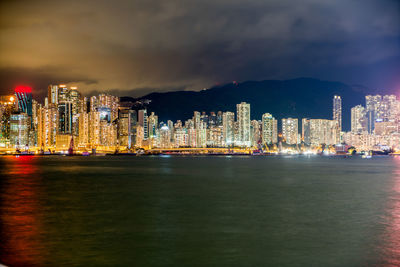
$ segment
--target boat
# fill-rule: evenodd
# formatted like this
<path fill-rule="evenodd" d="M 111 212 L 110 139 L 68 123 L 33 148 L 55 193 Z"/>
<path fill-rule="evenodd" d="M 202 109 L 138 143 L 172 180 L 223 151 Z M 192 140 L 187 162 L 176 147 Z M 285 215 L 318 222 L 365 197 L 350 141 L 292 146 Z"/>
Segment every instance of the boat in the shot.
<path fill-rule="evenodd" d="M 90 153 L 88 151 L 84 151 L 83 153 L 82 151 L 82 156 L 90 156 Z"/>
<path fill-rule="evenodd" d="M 364 159 L 368 159 L 372 158 L 372 152 L 370 151 L 368 152 L 363 154 L 362 157 Z"/>

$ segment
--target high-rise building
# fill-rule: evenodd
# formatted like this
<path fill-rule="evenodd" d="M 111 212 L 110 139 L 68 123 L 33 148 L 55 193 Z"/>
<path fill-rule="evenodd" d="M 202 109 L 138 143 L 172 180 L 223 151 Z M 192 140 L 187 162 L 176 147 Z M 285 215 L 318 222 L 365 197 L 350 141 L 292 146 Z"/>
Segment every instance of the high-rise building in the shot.
<path fill-rule="evenodd" d="M 77 87 L 70 87 L 70 89 L 68 92 L 67 98 L 72 104 L 72 131 L 71 131 L 73 135 L 78 136 L 79 134 L 79 116 L 82 105 L 83 100 L 81 95 L 79 91 L 78 92 Z"/>
<path fill-rule="evenodd" d="M 40 113 L 38 125 L 39 132 L 38 135 L 38 146 L 44 149 L 50 148 L 55 146 L 57 133 L 59 129 L 59 125 L 58 108 L 53 104 L 43 106 L 40 110 Z"/>
<path fill-rule="evenodd" d="M 31 125 L 29 139 L 30 137 L 30 143 L 29 141 L 30 146 L 38 146 L 38 134 L 39 120 L 41 116 L 41 111 L 42 105 L 35 100 L 33 98 L 32 105 L 32 110 Z"/>
<path fill-rule="evenodd" d="M 299 139 L 298 126 L 298 119 L 296 118 L 285 118 L 283 119 L 282 120 L 282 135 L 287 144 L 291 145 L 294 144 L 298 144 Z"/>
<path fill-rule="evenodd" d="M 188 142 L 190 143 L 192 147 L 200 147 L 201 139 L 201 134 L 202 128 L 203 122 L 202 124 L 201 116 L 200 112 L 196 111 L 194 111 L 194 114 L 192 119 L 193 123 L 194 133 L 191 132 L 186 134 L 188 134 Z M 180 133 L 180 134 L 175 137 L 179 138 L 182 138 L 183 134 L 183 132 Z M 185 125 L 185 128 L 188 129 L 192 128 L 191 125 Z"/>
<path fill-rule="evenodd" d="M 397 97 L 394 95 L 384 95 L 382 101 L 383 121 L 395 121 L 398 117 L 399 113 L 398 112 L 398 104 Z"/>
<path fill-rule="evenodd" d="M 351 109 L 351 132 L 356 133 L 361 133 L 368 130 L 367 129 L 366 111 L 364 107 L 360 105 L 357 105 Z"/>
<path fill-rule="evenodd" d="M 174 147 L 185 147 L 189 146 L 189 138 L 188 133 L 186 128 L 180 127 L 181 128 L 176 128 L 174 132 Z"/>
<path fill-rule="evenodd" d="M 217 125 L 220 126 L 222 125 L 223 117 L 222 118 L 223 114 L 222 111 L 218 111 L 217 116 Z"/>
<path fill-rule="evenodd" d="M 382 97 L 381 95 L 367 95 L 365 98 L 366 102 L 366 106 L 367 126 L 368 132 L 372 134 L 375 127 L 375 122 L 377 121 L 381 121 L 383 116 L 381 107 Z"/>
<path fill-rule="evenodd" d="M 10 119 L 11 115 L 16 109 L 16 97 L 13 95 L 9 95 L 5 96 L 0 96 L 0 146 L 8 146 L 10 142 Z"/>
<path fill-rule="evenodd" d="M 246 103 L 247 102 L 243 102 L 239 104 L 237 104 L 237 111 L 238 133 L 238 140 L 237 145 L 240 146 L 249 147 L 251 146 L 250 125 L 250 104 Z"/>
<path fill-rule="evenodd" d="M 30 116 L 26 113 L 13 113 L 15 114 L 11 114 L 10 121 L 10 145 L 18 149 L 23 149 L 29 145 L 29 130 L 30 128 L 31 120 Z"/>
<path fill-rule="evenodd" d="M 262 139 L 262 123 L 261 121 L 253 120 L 251 122 L 251 129 L 250 133 L 251 141 L 251 146 L 254 147 L 261 147 Z"/>
<path fill-rule="evenodd" d="M 15 93 L 17 100 L 18 104 L 18 108 L 19 112 L 24 113 L 25 113 L 29 116 L 32 116 L 32 90 L 30 87 L 26 86 L 19 86 L 15 88 Z"/>
<path fill-rule="evenodd" d="M 138 126 L 139 124 L 142 128 L 143 126 L 143 140 L 147 140 L 148 138 L 148 121 L 147 110 L 145 109 L 143 109 L 138 111 Z"/>
<path fill-rule="evenodd" d="M 375 123 L 391 121 L 397 121 L 400 113 L 399 107 L 399 103 L 395 95 L 386 95 L 382 97 L 381 95 L 368 95 L 365 97 L 366 103 L 366 109 L 367 127 L 368 133 L 373 134 L 375 127 Z"/>
<path fill-rule="evenodd" d="M 61 134 L 72 134 L 73 117 L 72 106 L 73 108 L 72 102 L 64 100 L 63 100 L 59 102 L 58 107 L 58 116 L 59 120 L 58 133 Z"/>
<path fill-rule="evenodd" d="M 105 107 L 110 109 L 110 121 L 112 122 L 118 118 L 118 117 L 119 97 L 108 94 L 100 94 L 98 97 L 97 107 Z"/>
<path fill-rule="evenodd" d="M 173 121 L 169 120 L 167 122 L 168 129 L 169 127 L 170 135 L 170 144 L 171 146 L 173 142 L 174 130 L 174 126 Z"/>
<path fill-rule="evenodd" d="M 48 98 L 49 104 L 53 104 L 57 105 L 58 103 L 58 85 L 49 85 L 48 88 Z"/>
<path fill-rule="evenodd" d="M 136 137 L 137 115 L 135 110 L 132 110 L 128 107 L 120 107 L 119 114 L 118 127 L 118 131 L 119 145 L 127 147 L 129 149 L 133 148 L 135 144 Z"/>
<path fill-rule="evenodd" d="M 225 112 L 222 114 L 222 118 L 223 132 L 225 145 L 228 146 L 233 145 L 234 141 L 234 124 L 235 114 L 232 112 Z"/>
<path fill-rule="evenodd" d="M 207 146 L 212 147 L 220 147 L 224 146 L 223 128 L 224 127 L 220 126 L 213 125 L 206 129 L 206 142 Z"/>
<path fill-rule="evenodd" d="M 58 90 L 57 103 L 59 104 L 60 102 L 69 101 L 68 97 L 69 95 L 69 89 L 66 85 L 62 84 L 58 86 Z"/>
<path fill-rule="evenodd" d="M 105 146 L 112 147 L 117 145 L 117 124 L 113 122 L 109 122 L 106 120 L 100 120 L 100 144 L 101 146 Z"/>
<path fill-rule="evenodd" d="M 163 125 L 160 129 L 160 147 L 163 148 L 170 148 L 171 146 L 171 132 L 168 126 L 167 125 Z"/>
<path fill-rule="evenodd" d="M 337 133 L 338 129 L 337 125 L 337 121 L 333 120 L 319 119 L 311 119 L 309 120 L 310 124 L 310 141 L 311 145 L 317 145 L 315 146 L 322 144 L 329 145 L 333 145 L 337 144 Z"/>
<path fill-rule="evenodd" d="M 151 138 L 155 138 L 157 136 L 156 133 L 156 132 L 158 128 L 158 116 L 153 112 L 151 112 L 150 116 L 148 118 L 148 137 Z"/>
<path fill-rule="evenodd" d="M 339 136 L 340 139 L 340 133 L 342 130 L 342 100 L 340 96 L 336 95 L 335 95 L 333 99 L 333 120 L 337 121 L 337 124 Z"/>
<path fill-rule="evenodd" d="M 89 113 L 83 112 L 79 114 L 79 125 L 78 146 L 85 147 L 89 144 L 89 120 Z"/>
<path fill-rule="evenodd" d="M 277 130 L 278 132 L 277 125 L 277 120 L 269 113 L 264 113 L 262 117 L 262 141 L 263 145 L 267 145 L 276 144 L 277 142 Z"/>
<path fill-rule="evenodd" d="M 100 145 L 100 112 L 96 111 L 90 111 L 89 114 L 89 142 L 92 147 L 96 147 L 96 146 Z"/>
<path fill-rule="evenodd" d="M 197 141 L 196 130 L 193 126 L 185 127 L 186 131 L 187 130 L 188 141 L 188 145 L 191 147 L 198 147 L 197 145 Z M 175 129 L 179 129 L 181 129 L 183 128 L 179 127 Z M 175 130 L 174 129 L 174 134 L 175 132 Z M 175 135 L 174 136 L 175 138 Z"/>
<path fill-rule="evenodd" d="M 310 127 L 311 127 L 310 123 L 310 119 L 306 118 L 303 118 L 302 121 L 302 139 L 305 145 L 311 145 L 311 131 Z"/>

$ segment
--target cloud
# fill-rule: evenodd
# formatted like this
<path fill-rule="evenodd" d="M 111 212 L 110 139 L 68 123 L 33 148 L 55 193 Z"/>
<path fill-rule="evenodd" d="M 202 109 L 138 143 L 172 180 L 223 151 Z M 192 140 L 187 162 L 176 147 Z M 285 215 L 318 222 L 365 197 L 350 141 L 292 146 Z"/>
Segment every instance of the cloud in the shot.
<path fill-rule="evenodd" d="M 374 70 L 374 66 L 391 70 L 399 65 L 385 64 L 400 56 L 400 7 L 398 1 L 380 0 L 304 0 L 300 1 L 278 0 L 216 0 L 156 1 L 152 0 L 114 1 L 101 0 L 97 1 L 33 1 L 2 1 L 0 8 L 0 68 L 3 72 L 0 83 L 1 92 L 22 81 L 32 83 L 39 92 L 53 82 L 68 82 L 76 84 L 85 92 L 112 90 L 122 93 L 141 93 L 171 89 L 191 89 L 198 90 L 220 82 L 267 79 L 282 79 L 300 76 L 309 76 L 375 85 L 388 80 L 397 80 Z M 355 75 L 343 74 L 344 69 L 349 72 Z"/>

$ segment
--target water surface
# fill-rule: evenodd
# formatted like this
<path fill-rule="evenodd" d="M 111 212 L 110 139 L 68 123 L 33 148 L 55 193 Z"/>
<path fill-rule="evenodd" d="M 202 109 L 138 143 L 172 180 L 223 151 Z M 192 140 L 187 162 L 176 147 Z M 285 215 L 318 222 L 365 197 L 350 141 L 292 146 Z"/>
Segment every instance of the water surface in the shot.
<path fill-rule="evenodd" d="M 400 158 L 378 157 L 372 159 L 323 157 L 242 157 L 206 156 L 138 157 L 121 156 L 99 157 L 4 157 L 0 158 L 0 241 L 0 262 L 10 266 L 239 266 L 400 266 Z"/>

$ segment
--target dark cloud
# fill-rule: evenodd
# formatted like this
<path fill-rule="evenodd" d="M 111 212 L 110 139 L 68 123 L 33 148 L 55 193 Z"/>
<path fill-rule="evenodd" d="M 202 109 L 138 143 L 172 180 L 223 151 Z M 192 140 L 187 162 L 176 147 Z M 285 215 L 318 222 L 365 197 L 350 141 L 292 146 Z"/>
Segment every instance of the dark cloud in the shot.
<path fill-rule="evenodd" d="M 400 87 L 399 69 L 400 47 L 400 1 L 380 0 L 306 0 L 299 1 L 281 0 L 208 0 L 164 1 L 142 0 L 110 1 L 103 0 L 93 1 L 31 1 L 2 1 L 0 7 L 0 87 L 2 92 L 21 82 L 32 84 L 37 92 L 43 92 L 49 83 L 65 82 L 77 85 L 86 93 L 109 90 L 116 93 L 137 95 L 153 91 L 181 89 L 192 89 L 197 90 L 220 83 L 236 80 L 284 79 L 300 76 L 306 76 L 368 85 L 374 87 Z"/>

